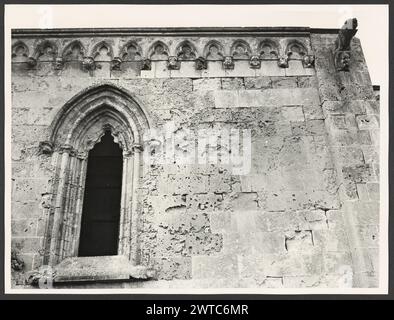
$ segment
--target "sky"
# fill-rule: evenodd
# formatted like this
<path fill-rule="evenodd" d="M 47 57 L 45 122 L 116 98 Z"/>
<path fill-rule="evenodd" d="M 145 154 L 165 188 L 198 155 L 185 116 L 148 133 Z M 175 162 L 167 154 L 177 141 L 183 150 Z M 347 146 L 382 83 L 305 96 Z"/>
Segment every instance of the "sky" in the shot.
<path fill-rule="evenodd" d="M 292 26 L 322 28 L 340 28 L 346 19 L 356 17 L 358 20 L 358 32 L 356 36 L 360 39 L 373 84 L 380 85 L 388 80 L 388 5 L 382 5 L 6 5 L 6 25 L 15 28 L 68 28 L 119 27 L 227 27 Z"/>

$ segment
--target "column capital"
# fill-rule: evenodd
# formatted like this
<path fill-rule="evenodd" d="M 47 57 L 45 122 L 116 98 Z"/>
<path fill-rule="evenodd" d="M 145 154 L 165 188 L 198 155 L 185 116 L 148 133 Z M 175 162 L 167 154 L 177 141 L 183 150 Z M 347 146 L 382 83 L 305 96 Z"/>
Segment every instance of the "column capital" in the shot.
<path fill-rule="evenodd" d="M 74 148 L 70 145 L 69 144 L 65 144 L 60 146 L 59 147 L 58 149 L 60 153 L 68 153 L 70 154 L 75 152 Z"/>
<path fill-rule="evenodd" d="M 136 143 L 132 145 L 132 151 L 135 153 L 139 153 L 143 151 L 143 147 L 142 144 L 140 144 Z"/>
<path fill-rule="evenodd" d="M 52 154 L 54 149 L 53 146 L 53 144 L 49 141 L 42 141 L 40 142 L 39 143 L 39 153 L 42 154 Z"/>

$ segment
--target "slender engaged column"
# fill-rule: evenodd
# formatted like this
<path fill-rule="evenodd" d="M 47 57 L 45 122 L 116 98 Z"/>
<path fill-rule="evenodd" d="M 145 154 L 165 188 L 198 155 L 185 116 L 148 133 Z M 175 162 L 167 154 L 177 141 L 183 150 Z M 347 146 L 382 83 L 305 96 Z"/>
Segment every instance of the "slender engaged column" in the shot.
<path fill-rule="evenodd" d="M 60 153 L 62 153 L 60 169 L 59 176 L 59 182 L 56 195 L 55 209 L 54 213 L 53 224 L 51 235 L 50 253 L 49 262 L 50 265 L 55 265 L 58 261 L 58 251 L 57 253 L 59 239 L 58 237 L 60 230 L 63 212 L 63 206 L 64 190 L 67 179 L 67 170 L 69 162 L 69 154 L 71 151 L 71 146 L 67 145 L 61 147 Z"/>
<path fill-rule="evenodd" d="M 133 162 L 133 171 L 132 192 L 131 215 L 131 223 L 130 238 L 131 242 L 130 259 L 134 265 L 139 265 L 139 257 L 138 234 L 138 222 L 139 218 L 138 209 L 138 189 L 140 164 L 141 160 L 142 149 L 142 145 L 138 144 L 133 144 L 133 155 L 134 153 Z"/>

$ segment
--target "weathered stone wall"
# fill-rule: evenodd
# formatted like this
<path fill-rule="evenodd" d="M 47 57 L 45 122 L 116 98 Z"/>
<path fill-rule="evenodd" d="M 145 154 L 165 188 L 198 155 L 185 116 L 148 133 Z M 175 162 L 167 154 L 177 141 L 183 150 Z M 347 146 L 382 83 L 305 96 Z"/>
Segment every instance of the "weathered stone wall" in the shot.
<path fill-rule="evenodd" d="M 379 104 L 375 96 L 359 39 L 354 38 L 352 44 L 352 62 L 350 72 L 336 72 L 332 60 L 332 46 L 333 36 L 323 35 L 312 35 L 312 42 L 316 56 L 316 67 L 321 99 L 329 141 L 330 148 L 335 161 L 338 180 L 339 196 L 341 200 L 341 214 L 345 219 L 345 225 L 348 232 L 353 261 L 354 287 L 378 286 L 379 257 L 379 201 L 380 197 L 379 188 Z"/>
<path fill-rule="evenodd" d="M 353 40 L 351 68 L 349 72 L 335 71 L 332 52 L 335 35 L 304 34 L 297 36 L 279 36 L 270 38 L 277 46 L 277 55 L 283 57 L 292 40 L 298 40 L 306 54 L 316 54 L 316 67 L 306 67 L 301 58 L 294 54 L 287 67 L 278 66 L 278 56 L 265 57 L 260 44 L 267 36 L 242 37 L 248 55 L 237 58 L 233 44 L 240 38 L 222 35 L 218 43 L 223 56 L 234 57 L 234 69 L 227 69 L 219 58 L 208 62 L 207 69 L 196 70 L 195 57 L 207 57 L 207 44 L 217 38 L 207 36 L 187 38 L 179 36 L 141 37 L 135 39 L 139 46 L 139 58 L 128 62 L 121 49 L 127 41 L 127 37 L 80 37 L 84 52 L 90 52 L 100 64 L 89 70 L 82 68 L 81 61 L 63 59 L 60 67 L 53 61 L 72 40 L 60 36 L 48 39 L 56 43 L 56 50 L 36 55 L 37 64 L 29 67 L 26 62 L 42 39 L 15 37 L 12 76 L 12 249 L 25 266 L 13 270 L 14 284 L 22 285 L 27 272 L 43 264 L 44 244 L 53 205 L 54 160 L 51 154 L 40 151 L 39 142 L 47 140 L 49 127 L 61 109 L 70 99 L 84 90 L 104 83 L 127 90 L 146 113 L 153 129 L 160 129 L 172 122 L 174 135 L 206 129 L 208 133 L 234 129 L 249 129 L 251 133 L 251 169 L 243 174 L 235 174 L 226 163 L 206 164 L 180 164 L 176 161 L 186 152 L 180 145 L 176 149 L 173 163 L 145 166 L 138 193 L 138 258 L 140 264 L 151 267 L 157 271 L 157 280 L 113 284 L 109 286 L 139 287 L 344 287 L 377 285 L 379 188 L 378 179 L 378 147 L 379 107 L 376 103 L 359 41 Z M 140 70 L 143 58 L 150 58 L 157 40 L 166 44 L 167 56 L 179 55 L 178 45 L 187 39 L 194 45 L 195 55 L 193 61 L 182 61 L 178 70 L 169 68 L 166 59 L 151 62 L 151 70 Z M 252 66 L 250 58 L 257 55 L 261 58 L 261 67 Z M 114 68 L 114 56 L 123 58 L 120 68 Z M 210 146 L 228 152 L 223 144 Z M 106 39 L 107 47 L 94 46 Z"/>

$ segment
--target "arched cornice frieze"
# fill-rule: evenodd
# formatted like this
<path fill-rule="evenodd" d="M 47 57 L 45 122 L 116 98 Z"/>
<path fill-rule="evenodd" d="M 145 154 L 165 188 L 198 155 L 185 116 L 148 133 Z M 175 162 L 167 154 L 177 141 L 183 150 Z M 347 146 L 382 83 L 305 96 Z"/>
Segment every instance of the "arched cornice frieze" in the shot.
<path fill-rule="evenodd" d="M 77 40 L 74 40 L 67 44 L 64 48 L 62 54 L 62 58 L 66 61 L 82 61 L 83 57 L 86 56 L 86 50 L 84 46 L 81 41 Z"/>
<path fill-rule="evenodd" d="M 56 58 L 58 54 L 58 47 L 56 43 L 54 41 L 50 40 L 44 40 L 40 42 L 39 42 L 36 47 L 34 51 L 32 56 L 35 60 L 50 61 L 54 61 Z"/>
<path fill-rule="evenodd" d="M 15 40 L 12 47 L 12 62 L 26 62 L 28 66 L 32 68 L 37 66 L 37 60 L 42 63 L 51 62 L 55 69 L 62 69 L 64 63 L 71 61 L 77 61 L 82 63 L 82 69 L 89 72 L 94 77 L 94 70 L 106 63 L 110 63 L 111 70 L 123 70 L 136 67 L 129 64 L 121 67 L 122 63 L 129 61 L 140 61 L 140 70 L 151 70 L 151 62 L 165 61 L 169 70 L 178 70 L 182 68 L 181 61 L 194 61 L 196 70 L 208 69 L 209 61 L 223 61 L 223 69 L 232 69 L 234 64 L 242 60 L 250 60 L 250 68 L 259 69 L 263 60 L 278 60 L 278 67 L 288 67 L 288 60 L 301 60 L 305 69 L 313 66 L 314 58 L 310 46 L 310 41 L 308 37 L 287 37 L 273 36 L 275 37 L 243 38 L 211 39 L 209 38 L 191 41 L 182 37 L 172 39 L 156 37 L 147 40 L 139 37 L 123 39 L 118 38 L 80 39 L 61 40 L 57 39 L 46 39 L 35 41 L 28 39 Z"/>
<path fill-rule="evenodd" d="M 277 59 L 279 55 L 279 49 L 280 47 L 278 42 L 274 40 L 270 39 L 265 39 L 261 41 L 260 42 L 258 46 L 258 55 L 259 55 L 261 59 Z"/>
<path fill-rule="evenodd" d="M 289 60 L 300 60 L 302 61 L 302 65 L 306 68 L 312 68 L 314 65 L 315 58 L 313 54 L 312 55 L 309 49 L 308 50 L 309 47 L 307 43 L 298 39 L 294 39 L 287 42 L 286 50 L 286 54 Z"/>
<path fill-rule="evenodd" d="M 29 56 L 29 49 L 27 45 L 22 41 L 18 40 L 20 41 L 17 41 L 12 45 L 11 58 L 13 62 L 26 62 Z"/>
<path fill-rule="evenodd" d="M 147 58 L 153 61 L 154 60 L 167 60 L 170 55 L 170 51 L 168 46 L 162 41 L 158 40 L 153 43 L 148 50 Z"/>
<path fill-rule="evenodd" d="M 225 55 L 225 51 L 223 46 L 219 41 L 215 40 L 211 40 L 204 46 L 203 56 L 206 60 L 217 61 L 221 61 L 223 60 Z"/>
<path fill-rule="evenodd" d="M 176 56 L 179 60 L 195 60 L 198 56 L 198 52 L 195 45 L 190 41 L 186 40 L 178 44 L 175 50 Z"/>
<path fill-rule="evenodd" d="M 242 60 L 249 59 L 252 54 L 252 51 L 250 46 L 247 41 L 240 39 L 236 39 L 231 46 L 230 53 L 230 55 L 234 58 L 232 59 L 237 59 Z"/>
<path fill-rule="evenodd" d="M 111 60 L 113 57 L 113 50 L 112 45 L 108 42 L 104 40 L 103 40 L 93 46 L 90 52 L 90 56 L 96 60 L 98 61 L 102 61 Z M 101 59 L 105 58 L 105 60 Z"/>
<path fill-rule="evenodd" d="M 289 59 L 299 59 L 301 60 L 304 56 L 308 54 L 308 49 L 307 51 L 306 46 L 304 43 L 297 39 L 295 39 L 287 42 L 285 52 L 289 57 Z"/>
<path fill-rule="evenodd" d="M 142 48 L 141 48 L 137 42 L 133 40 L 129 40 L 128 42 L 121 47 L 119 57 L 124 61 L 137 61 L 142 60 L 143 56 Z"/>

